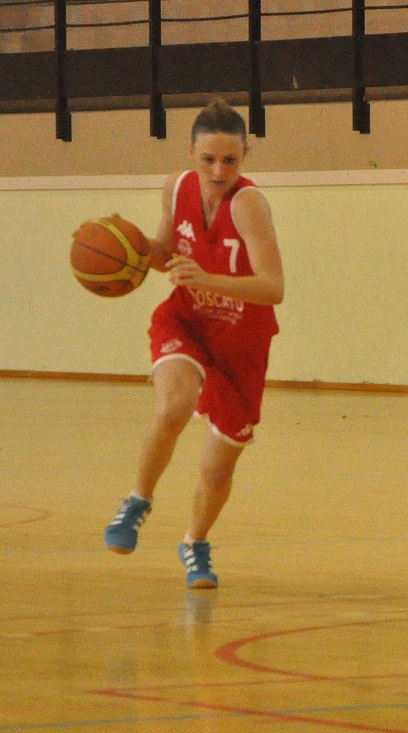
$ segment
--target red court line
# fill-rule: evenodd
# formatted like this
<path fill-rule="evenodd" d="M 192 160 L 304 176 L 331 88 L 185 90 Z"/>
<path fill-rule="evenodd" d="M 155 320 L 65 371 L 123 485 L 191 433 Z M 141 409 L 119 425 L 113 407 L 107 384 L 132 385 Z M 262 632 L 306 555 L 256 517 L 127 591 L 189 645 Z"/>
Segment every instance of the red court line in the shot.
<path fill-rule="evenodd" d="M 383 624 L 407 622 L 407 618 L 389 618 L 366 621 L 354 621 L 310 627 L 303 627 L 262 634 L 236 640 L 228 643 L 215 650 L 215 656 L 226 663 L 236 666 L 244 667 L 252 670 L 302 679 L 308 681 L 326 681 L 354 679 L 347 676 L 340 677 L 329 675 L 320 675 L 289 670 L 278 669 L 248 661 L 240 658 L 237 653 L 239 649 L 249 644 L 267 639 L 289 635 L 319 631 L 331 630 L 339 628 L 351 627 L 368 626 Z M 392 677 L 406 677 L 406 674 L 393 674 Z"/>
<path fill-rule="evenodd" d="M 193 701 L 180 700 L 175 698 L 171 698 L 134 693 L 111 689 L 104 690 L 90 690 L 90 694 L 96 694 L 135 700 L 144 700 L 152 702 L 167 703 L 196 708 L 244 715 L 255 717 L 273 718 L 283 722 L 297 722 L 334 728 L 351 731 L 361 731 L 364 733 L 408 733 L 408 729 L 394 729 L 355 723 L 350 723 L 296 715 L 231 706 Z"/>
<path fill-rule="evenodd" d="M 20 511 L 32 511 L 38 515 L 27 519 L 15 519 L 10 522 L 2 523 L 0 524 L 0 528 L 12 527 L 16 525 L 30 523 L 43 520 L 49 518 L 54 514 L 52 512 L 34 507 L 23 505 L 19 505 L 1 504 L 0 506 L 4 508 L 13 509 Z"/>

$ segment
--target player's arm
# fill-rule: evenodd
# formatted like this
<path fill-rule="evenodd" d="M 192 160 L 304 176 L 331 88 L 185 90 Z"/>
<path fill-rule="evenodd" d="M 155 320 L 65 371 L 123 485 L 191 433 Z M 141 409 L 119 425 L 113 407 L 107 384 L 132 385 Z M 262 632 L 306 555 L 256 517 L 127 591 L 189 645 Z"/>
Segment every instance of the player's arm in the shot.
<path fill-rule="evenodd" d="M 175 234 L 174 229 L 174 222 L 172 210 L 172 202 L 174 186 L 179 174 L 170 175 L 165 183 L 162 194 L 162 213 L 157 232 L 155 237 L 148 240 L 151 250 L 151 257 L 150 266 L 155 269 L 161 271 L 166 271 L 166 262 L 171 259 L 174 249 Z"/>
<path fill-rule="evenodd" d="M 245 189 L 232 203 L 231 213 L 235 227 L 242 238 L 245 242 L 250 263 L 254 274 L 253 277 L 232 278 L 239 281 L 236 286 L 241 291 L 241 299 L 250 302 L 265 304 L 277 304 L 282 301 L 284 293 L 284 279 L 281 259 L 269 204 L 264 196 L 256 187 Z"/>
<path fill-rule="evenodd" d="M 167 269 L 171 269 L 171 279 L 174 284 L 203 289 L 254 304 L 271 305 L 280 303 L 283 299 L 284 281 L 281 260 L 269 205 L 260 191 L 254 187 L 245 189 L 233 200 L 231 212 L 235 227 L 245 243 L 253 274 L 249 276 L 242 276 L 211 274 L 204 271 L 190 258 L 178 256 L 167 263 Z M 233 258 L 234 253 L 232 248 L 231 253 L 231 272 L 233 273 Z"/>

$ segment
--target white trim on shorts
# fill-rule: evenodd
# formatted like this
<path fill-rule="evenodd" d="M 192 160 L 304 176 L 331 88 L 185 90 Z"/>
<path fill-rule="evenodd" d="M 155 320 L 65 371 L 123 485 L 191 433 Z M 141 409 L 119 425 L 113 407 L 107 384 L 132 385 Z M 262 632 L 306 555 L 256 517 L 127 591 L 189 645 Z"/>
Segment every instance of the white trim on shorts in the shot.
<path fill-rule="evenodd" d="M 205 369 L 202 364 L 189 355 L 181 353 L 171 353 L 158 358 L 152 365 L 151 370 L 149 375 L 149 379 L 152 379 L 155 370 L 158 365 L 167 361 L 178 359 L 187 361 L 196 367 L 204 382 L 206 375 Z M 254 437 L 245 442 L 237 441 L 220 431 L 216 425 L 210 421 L 207 413 L 201 413 L 196 410 L 193 412 L 195 418 L 206 418 L 211 431 L 216 437 L 233 446 L 243 448 L 253 442 L 254 442 Z"/>
<path fill-rule="evenodd" d="M 216 437 L 230 445 L 237 447 L 243 448 L 248 445 L 254 442 L 254 438 L 253 437 L 249 440 L 245 442 L 236 441 L 229 436 L 221 432 L 217 426 L 209 420 L 209 417 L 207 413 L 201 413 L 196 410 L 194 412 L 194 417 L 199 418 L 206 418 L 208 424 L 211 431 Z"/>
<path fill-rule="evenodd" d="M 151 378 L 157 366 L 162 363 L 166 361 L 177 359 L 185 360 L 189 362 L 195 366 L 199 372 L 204 382 L 206 377 L 206 373 L 205 369 L 202 364 L 189 355 L 181 353 L 174 353 L 172 354 L 168 354 L 158 358 L 153 364 L 150 373 L 149 377 Z"/>

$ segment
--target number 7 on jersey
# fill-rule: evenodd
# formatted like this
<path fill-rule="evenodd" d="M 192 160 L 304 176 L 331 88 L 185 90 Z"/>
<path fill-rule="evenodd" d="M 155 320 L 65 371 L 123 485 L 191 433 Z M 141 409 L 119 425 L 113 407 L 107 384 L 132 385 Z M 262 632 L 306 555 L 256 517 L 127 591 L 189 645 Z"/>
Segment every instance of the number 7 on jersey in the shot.
<path fill-rule="evenodd" d="M 229 238 L 225 238 L 223 241 L 224 246 L 231 248 L 229 260 L 229 265 L 231 273 L 237 273 L 237 258 L 238 252 L 240 245 L 239 239 Z"/>

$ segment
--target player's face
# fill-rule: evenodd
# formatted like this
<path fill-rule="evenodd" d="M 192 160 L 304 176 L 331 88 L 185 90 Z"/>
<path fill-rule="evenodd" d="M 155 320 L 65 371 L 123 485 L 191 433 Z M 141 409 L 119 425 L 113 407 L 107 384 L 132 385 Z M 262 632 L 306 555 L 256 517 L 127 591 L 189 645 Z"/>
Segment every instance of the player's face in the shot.
<path fill-rule="evenodd" d="M 198 174 L 202 191 L 204 195 L 219 197 L 225 196 L 237 182 L 240 172 L 240 166 L 246 154 L 246 150 L 241 135 L 218 132 L 216 133 L 199 133 L 190 148 L 190 154 Z"/>

